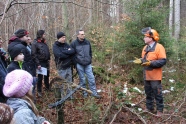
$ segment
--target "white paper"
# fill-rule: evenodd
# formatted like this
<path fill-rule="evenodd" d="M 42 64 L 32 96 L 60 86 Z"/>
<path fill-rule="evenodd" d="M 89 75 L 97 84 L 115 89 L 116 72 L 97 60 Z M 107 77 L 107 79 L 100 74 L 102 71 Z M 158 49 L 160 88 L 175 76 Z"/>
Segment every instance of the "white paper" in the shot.
<path fill-rule="evenodd" d="M 41 74 L 47 76 L 47 68 L 43 67 L 42 66 L 40 70 L 38 69 L 36 70 L 37 74 Z"/>

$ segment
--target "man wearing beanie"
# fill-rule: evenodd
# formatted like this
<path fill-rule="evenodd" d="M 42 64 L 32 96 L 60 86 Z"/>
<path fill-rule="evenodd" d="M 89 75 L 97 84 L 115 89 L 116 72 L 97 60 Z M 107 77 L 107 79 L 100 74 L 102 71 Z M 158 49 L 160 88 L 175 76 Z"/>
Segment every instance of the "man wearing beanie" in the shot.
<path fill-rule="evenodd" d="M 27 31 L 24 29 L 17 29 L 19 30 L 15 31 L 14 35 L 10 38 L 8 46 L 8 53 L 12 53 L 11 54 L 15 52 L 12 52 L 12 49 L 17 46 L 18 48 L 19 46 L 19 49 L 21 49 L 24 56 L 24 60 L 26 67 L 27 65 L 28 71 L 32 76 L 35 76 L 34 73 L 36 69 L 35 66 L 33 59 L 28 49 L 27 50 L 27 45 L 26 41 L 28 40 L 28 33 L 29 35 L 28 31 Z M 10 58 L 12 62 L 14 59 L 14 58 Z M 14 57 L 14 56 L 15 55 L 11 56 Z M 20 45 L 18 46 L 16 45 Z"/>
<path fill-rule="evenodd" d="M 53 45 L 53 52 L 55 59 L 56 67 L 58 71 L 59 76 L 67 80 L 69 83 L 72 82 L 72 71 L 71 67 L 72 63 L 72 58 L 75 52 L 73 48 L 72 49 L 68 43 L 66 43 L 66 37 L 64 33 L 62 32 L 58 32 L 57 35 L 57 39 L 58 39 Z"/>
<path fill-rule="evenodd" d="M 8 97 L 7 104 L 8 105 L 14 110 L 14 116 L 13 114 L 14 122 L 16 124 L 44 124 L 42 123 L 51 124 L 44 118 L 39 116 L 38 111 L 32 99 L 32 85 L 33 79 L 32 75 L 27 72 L 28 71 L 20 70 L 15 70 L 9 73 L 8 73 L 5 79 L 5 83 L 3 88 L 3 92 L 6 97 Z"/>
<path fill-rule="evenodd" d="M 49 76 L 50 54 L 48 45 L 46 43 L 45 35 L 45 31 L 43 30 L 39 30 L 38 29 L 36 38 L 33 42 L 31 48 L 31 53 L 37 68 L 38 69 L 40 70 L 42 66 L 43 67 L 47 68 L 47 75 L 44 75 L 44 81 L 45 87 L 47 91 L 51 91 L 50 87 L 49 86 Z M 42 74 L 38 74 L 38 79 L 37 86 L 38 96 L 41 97 L 42 97 L 42 84 L 43 76 Z"/>

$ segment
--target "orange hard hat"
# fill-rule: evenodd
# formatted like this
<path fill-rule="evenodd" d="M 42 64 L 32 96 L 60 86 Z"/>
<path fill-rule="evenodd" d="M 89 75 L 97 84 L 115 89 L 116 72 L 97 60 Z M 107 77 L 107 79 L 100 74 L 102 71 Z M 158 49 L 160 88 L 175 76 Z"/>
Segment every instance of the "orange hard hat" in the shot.
<path fill-rule="evenodd" d="M 143 32 L 141 33 L 148 37 L 152 37 L 155 41 L 158 41 L 159 40 L 159 36 L 158 32 L 154 29 L 151 29 L 151 27 L 145 27 L 147 28 L 143 28 L 141 32 Z"/>

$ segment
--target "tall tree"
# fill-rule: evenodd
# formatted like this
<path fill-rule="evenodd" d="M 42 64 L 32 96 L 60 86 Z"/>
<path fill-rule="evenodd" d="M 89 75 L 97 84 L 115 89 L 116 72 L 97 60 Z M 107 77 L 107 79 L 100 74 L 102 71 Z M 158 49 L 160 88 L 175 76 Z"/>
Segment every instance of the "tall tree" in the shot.
<path fill-rule="evenodd" d="M 174 10 L 175 12 L 174 11 L 174 16 L 175 18 L 174 17 L 175 25 L 174 36 L 177 40 L 179 38 L 180 32 L 180 0 L 175 0 Z"/>
<path fill-rule="evenodd" d="M 170 36 L 172 36 L 173 24 L 173 3 L 174 5 L 173 0 L 170 0 L 169 9 L 170 9 L 169 14 L 169 26 Z"/>

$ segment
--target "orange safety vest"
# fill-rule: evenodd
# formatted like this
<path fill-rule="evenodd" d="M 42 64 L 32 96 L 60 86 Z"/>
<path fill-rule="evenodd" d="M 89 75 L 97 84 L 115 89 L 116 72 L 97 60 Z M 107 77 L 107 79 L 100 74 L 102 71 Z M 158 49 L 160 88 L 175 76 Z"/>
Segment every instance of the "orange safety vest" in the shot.
<path fill-rule="evenodd" d="M 147 49 L 147 45 L 145 46 L 144 47 L 142 51 L 142 58 L 144 58 L 145 56 L 146 60 L 154 61 L 153 60 L 167 59 L 166 58 L 166 54 L 165 49 L 161 44 L 157 43 L 155 43 L 153 47 L 152 47 L 148 53 Z M 144 67 L 144 79 L 147 80 L 162 80 L 162 67 L 158 68 L 153 68 L 149 66 L 150 67 Z"/>

